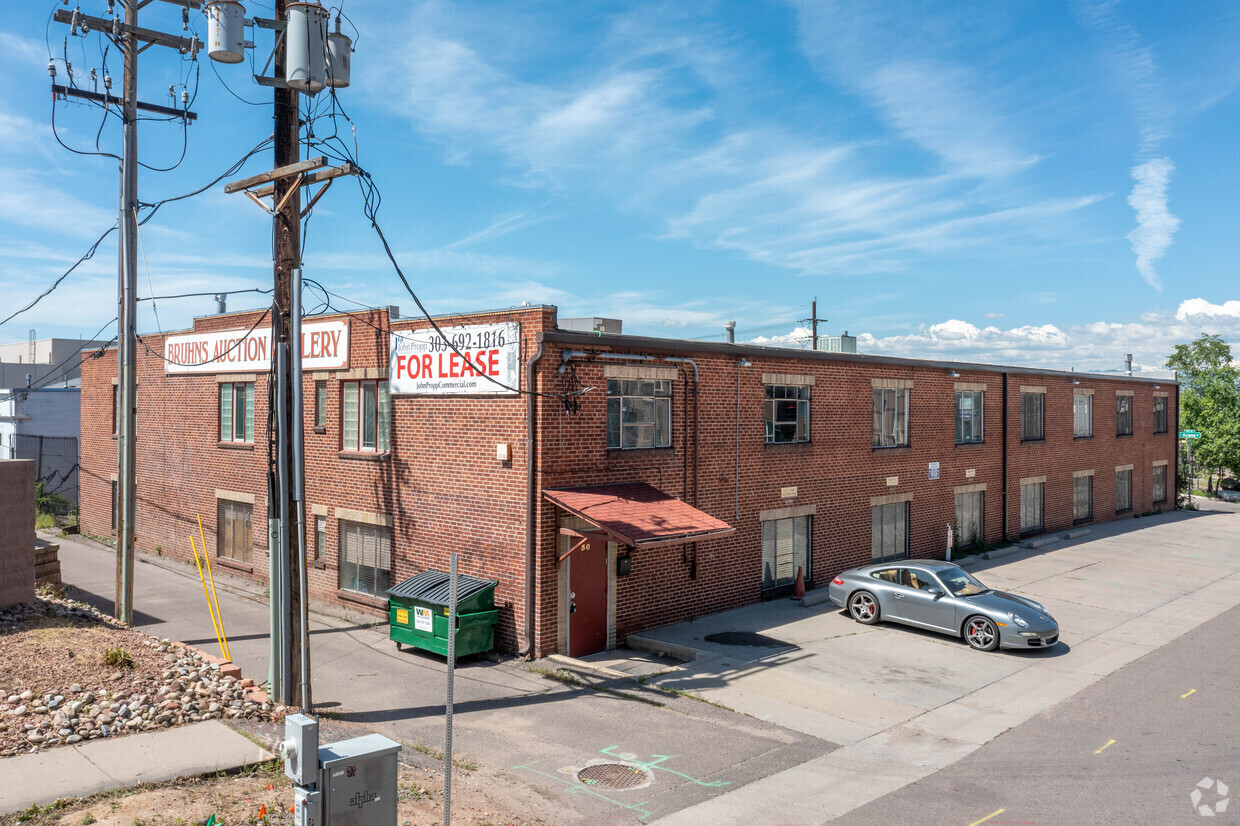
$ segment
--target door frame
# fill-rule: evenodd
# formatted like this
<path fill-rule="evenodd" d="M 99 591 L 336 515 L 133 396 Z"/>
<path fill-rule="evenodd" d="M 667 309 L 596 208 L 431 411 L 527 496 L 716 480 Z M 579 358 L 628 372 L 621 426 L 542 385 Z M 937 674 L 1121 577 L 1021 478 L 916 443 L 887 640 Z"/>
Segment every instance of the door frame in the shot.
<path fill-rule="evenodd" d="M 616 648 L 616 579 L 615 572 L 618 544 L 609 540 L 606 534 L 594 528 L 583 520 L 569 516 L 571 521 L 584 525 L 580 528 L 570 528 L 564 524 L 567 520 L 562 518 L 557 534 L 556 547 L 558 593 L 557 650 L 566 655 L 569 651 L 570 566 L 572 559 L 571 547 L 574 539 L 585 536 L 606 542 L 606 651 Z"/>

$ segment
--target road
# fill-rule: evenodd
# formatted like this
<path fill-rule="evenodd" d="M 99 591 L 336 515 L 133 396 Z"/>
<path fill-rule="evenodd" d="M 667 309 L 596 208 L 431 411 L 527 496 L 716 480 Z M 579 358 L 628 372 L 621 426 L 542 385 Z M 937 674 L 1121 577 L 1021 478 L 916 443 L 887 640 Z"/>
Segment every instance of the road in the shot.
<path fill-rule="evenodd" d="M 1236 686 L 1240 679 L 1240 660 L 1235 655 L 1235 641 L 1240 634 L 1240 608 L 1234 608 L 1011 730 L 956 763 L 833 821 L 844 826 L 879 824 L 1047 824 L 1190 824 L 1240 821 L 1240 800 L 1230 800 L 1236 807 L 1205 818 L 1193 807 L 1191 794 L 1202 779 L 1222 780 L 1232 797 L 1240 798 L 1240 713 L 1236 705 Z M 1221 799 L 1216 784 L 1203 791 L 1197 805 L 1216 806 Z"/>
<path fill-rule="evenodd" d="M 490 783 L 507 807 L 548 823 L 644 823 L 825 754 L 835 747 L 829 742 L 707 704 L 626 681 L 606 681 L 580 673 L 581 686 L 548 679 L 519 659 L 466 658 L 458 665 L 454 693 L 454 759 L 479 766 L 474 782 Z M 443 749 L 446 670 L 444 659 L 407 648 L 399 653 L 387 637 L 386 626 L 369 627 L 374 619 L 338 606 L 315 606 L 331 613 L 312 612 L 311 642 L 315 708 L 335 719 L 364 724 L 380 733 L 424 748 Z M 190 643 L 216 654 L 218 650 L 195 567 L 181 562 L 139 553 L 135 571 L 135 626 L 150 634 Z M 265 680 L 267 607 L 261 585 L 216 570 L 216 584 L 233 660 L 260 683 Z M 115 578 L 115 554 L 110 548 L 85 540 L 62 538 L 60 555 L 64 582 L 74 585 L 70 595 L 111 612 Z M 647 764 L 637 788 L 615 789 L 578 782 L 575 770 L 620 761 Z"/>

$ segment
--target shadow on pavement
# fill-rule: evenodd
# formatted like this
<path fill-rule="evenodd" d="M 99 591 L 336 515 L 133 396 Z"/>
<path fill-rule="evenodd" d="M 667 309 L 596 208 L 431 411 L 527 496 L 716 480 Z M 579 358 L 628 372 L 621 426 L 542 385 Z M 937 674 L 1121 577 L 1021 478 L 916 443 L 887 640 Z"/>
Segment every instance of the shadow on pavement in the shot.
<path fill-rule="evenodd" d="M 114 616 L 115 603 L 114 599 L 105 597 L 80 588 L 72 584 L 65 584 L 66 594 L 69 598 L 83 602 L 110 616 Z M 133 626 L 137 628 L 162 624 L 165 620 L 135 609 L 133 615 Z"/>

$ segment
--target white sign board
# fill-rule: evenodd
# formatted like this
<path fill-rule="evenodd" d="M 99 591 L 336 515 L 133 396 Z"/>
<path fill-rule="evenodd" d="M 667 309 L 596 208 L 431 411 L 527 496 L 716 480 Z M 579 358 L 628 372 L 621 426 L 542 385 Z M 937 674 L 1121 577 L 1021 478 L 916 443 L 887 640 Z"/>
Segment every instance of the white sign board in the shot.
<path fill-rule="evenodd" d="M 928 478 L 931 480 L 936 480 L 940 478 L 940 463 L 936 461 L 928 463 Z"/>
<path fill-rule="evenodd" d="M 433 622 L 431 609 L 423 607 L 414 606 L 414 618 L 415 630 L 433 633 Z"/>
<path fill-rule="evenodd" d="M 272 359 L 271 333 L 269 324 L 265 322 L 252 331 L 242 329 L 168 336 L 164 346 L 165 369 L 167 373 L 265 372 L 270 370 Z M 343 321 L 302 323 L 302 357 L 304 370 L 344 369 L 349 365 L 349 325 Z"/>
<path fill-rule="evenodd" d="M 520 325 L 514 322 L 488 325 L 443 327 L 444 338 L 430 328 L 392 332 L 389 365 L 389 390 L 391 394 L 419 394 L 464 395 L 513 393 L 520 385 Z"/>

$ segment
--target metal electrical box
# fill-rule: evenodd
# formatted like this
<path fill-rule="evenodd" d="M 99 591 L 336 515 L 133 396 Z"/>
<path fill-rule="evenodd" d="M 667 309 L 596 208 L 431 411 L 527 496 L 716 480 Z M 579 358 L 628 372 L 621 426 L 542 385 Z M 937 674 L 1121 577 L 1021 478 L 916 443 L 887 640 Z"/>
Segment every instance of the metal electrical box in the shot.
<path fill-rule="evenodd" d="M 397 755 L 402 746 L 398 743 L 377 733 L 322 746 L 318 749 L 319 775 L 318 789 L 321 795 L 321 809 L 325 826 L 391 826 L 397 819 Z"/>

